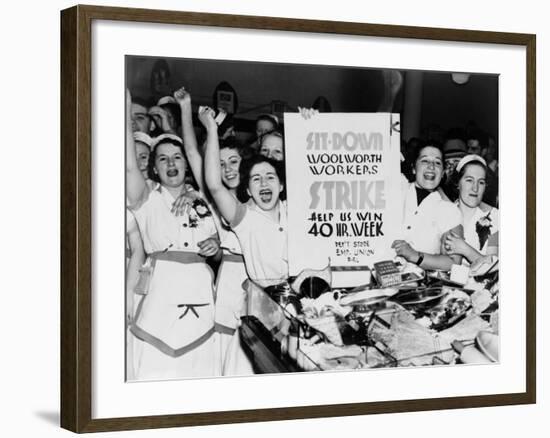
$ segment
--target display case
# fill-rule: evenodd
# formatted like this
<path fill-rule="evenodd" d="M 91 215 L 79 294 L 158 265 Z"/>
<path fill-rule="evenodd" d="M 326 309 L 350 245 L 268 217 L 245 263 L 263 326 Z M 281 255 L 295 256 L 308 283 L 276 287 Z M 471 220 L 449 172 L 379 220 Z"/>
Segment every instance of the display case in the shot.
<path fill-rule="evenodd" d="M 298 291 L 286 282 L 263 288 L 248 280 L 244 285 L 248 295 L 247 314 L 243 316 L 240 330 L 241 344 L 253 364 L 255 373 L 269 373 L 358 369 L 412 366 L 461 364 L 462 349 L 476 345 L 477 335 L 484 331 L 499 332 L 494 323 L 494 312 L 498 307 L 498 295 L 489 290 L 490 283 L 480 283 L 477 291 L 457 288 L 427 277 L 422 283 L 391 288 L 381 288 L 375 283 L 352 289 L 333 289 L 316 285 L 317 293 Z"/>
<path fill-rule="evenodd" d="M 242 323 L 240 329 L 241 345 L 253 364 L 255 373 L 297 372 L 321 369 L 300 349 L 300 342 L 305 340 L 304 326 L 297 320 L 296 303 L 292 294 L 283 292 L 288 289 L 283 286 L 279 288 L 275 286 L 265 289 L 248 280 L 242 285 L 247 291 L 247 314 L 242 317 Z"/>
<path fill-rule="evenodd" d="M 391 328 L 391 317 L 401 309 L 399 305 L 387 301 L 369 306 L 368 315 L 361 315 L 357 312 L 349 312 L 345 318 L 337 312 L 327 311 L 323 314 L 311 317 L 304 313 L 303 302 L 291 289 L 286 282 L 265 289 L 249 281 L 245 285 L 248 297 L 247 315 L 243 317 L 240 332 L 242 346 L 254 365 L 255 372 L 260 373 L 318 371 L 341 369 L 356 369 L 368 367 L 385 367 L 396 366 L 397 362 L 393 356 L 385 352 L 387 348 L 381 343 L 374 343 L 368 333 Z M 326 292 L 327 295 L 334 293 L 340 301 L 340 291 Z"/>

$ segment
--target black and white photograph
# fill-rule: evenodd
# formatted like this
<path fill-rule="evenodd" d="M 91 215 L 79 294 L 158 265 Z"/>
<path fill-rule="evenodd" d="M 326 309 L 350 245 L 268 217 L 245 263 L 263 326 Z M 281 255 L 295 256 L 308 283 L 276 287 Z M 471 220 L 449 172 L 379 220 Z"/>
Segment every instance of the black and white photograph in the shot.
<path fill-rule="evenodd" d="M 260 374 L 343 371 L 404 367 L 478 366 L 499 363 L 499 74 L 239 61 L 126 55 L 125 64 L 126 138 L 126 281 L 125 300 L 127 382 L 241 376 Z"/>
<path fill-rule="evenodd" d="M 550 249 L 549 205 L 548 141 L 550 28 L 544 2 L 441 1 L 339 2 L 184 0 L 117 0 L 85 2 L 9 2 L 3 21 L 3 115 L 2 291 L 5 298 L 2 319 L 2 436 L 51 438 L 100 433 L 101 438 L 147 437 L 224 438 L 338 437 L 359 435 L 414 438 L 442 434 L 445 438 L 538 436 L 548 422 L 550 379 L 540 378 L 550 361 L 546 263 Z"/>

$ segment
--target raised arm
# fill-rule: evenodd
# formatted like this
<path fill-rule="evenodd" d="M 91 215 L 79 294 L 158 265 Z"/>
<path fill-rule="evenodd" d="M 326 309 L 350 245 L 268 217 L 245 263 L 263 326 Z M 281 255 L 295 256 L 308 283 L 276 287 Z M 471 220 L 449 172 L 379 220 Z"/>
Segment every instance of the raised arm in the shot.
<path fill-rule="evenodd" d="M 205 185 L 203 175 L 203 159 L 198 148 L 198 145 L 192 121 L 192 115 L 191 94 L 182 87 L 174 92 L 174 97 L 180 106 L 181 112 L 182 133 L 184 148 L 191 170 L 201 192 L 205 192 Z"/>
<path fill-rule="evenodd" d="M 167 111 L 159 106 L 154 106 L 149 109 L 148 114 L 153 120 L 157 128 L 163 132 L 161 133 L 172 134 L 176 134 L 170 123 L 169 118 Z"/>
<path fill-rule="evenodd" d="M 126 193 L 128 205 L 129 208 L 134 209 L 138 207 L 146 195 L 147 187 L 145 179 L 138 165 L 132 129 L 131 112 L 131 104 L 132 104 L 130 92 L 127 89 L 126 96 Z"/>
<path fill-rule="evenodd" d="M 236 214 L 239 202 L 223 184 L 221 176 L 220 156 L 218 136 L 216 123 L 214 119 L 214 111 L 207 107 L 199 108 L 199 119 L 205 127 L 207 131 L 207 136 L 205 158 L 205 172 L 204 170 L 206 184 L 211 195 L 214 200 L 219 211 L 227 222 L 232 223 Z"/>

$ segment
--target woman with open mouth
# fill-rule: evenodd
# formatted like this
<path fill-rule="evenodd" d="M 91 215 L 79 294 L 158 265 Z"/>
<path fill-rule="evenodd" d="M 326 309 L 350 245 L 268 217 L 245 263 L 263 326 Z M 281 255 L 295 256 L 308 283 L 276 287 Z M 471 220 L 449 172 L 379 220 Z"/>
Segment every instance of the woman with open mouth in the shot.
<path fill-rule="evenodd" d="M 221 216 L 213 204 L 211 210 L 220 239 L 220 245 L 223 252 L 216 279 L 215 320 L 215 326 L 218 357 L 215 359 L 222 375 L 240 375 L 253 374 L 253 368 L 245 353 L 240 347 L 237 328 L 246 309 L 246 293 L 242 286 L 243 282 L 248 279 L 241 248 L 237 237 Z M 182 86 L 173 95 L 180 106 L 181 112 L 185 151 L 199 189 L 203 192 L 207 191 L 203 176 L 203 160 L 194 131 L 192 123 L 191 93 Z M 234 136 L 225 136 L 227 127 L 216 119 L 218 137 L 221 138 L 219 167 L 223 184 L 236 200 L 240 179 L 240 167 L 242 160 L 243 150 L 237 142 Z M 175 210 L 178 216 L 185 207 L 188 198 L 183 196 L 176 201 Z M 231 343 L 231 350 L 227 351 Z"/>
<path fill-rule="evenodd" d="M 172 211 L 174 200 L 186 192 L 186 159 L 181 138 L 167 133 L 158 137 L 151 152 L 149 166 L 151 179 L 157 182 L 153 188 L 149 187 L 139 167 L 131 131 L 127 127 L 126 170 L 126 191 L 128 207 L 133 212 L 141 232 L 147 259 L 140 271 L 140 278 L 134 292 L 143 295 L 130 325 L 130 330 L 134 337 L 133 368 L 135 380 L 168 379 L 216 375 L 215 357 L 213 284 L 214 276 L 205 259 L 221 255 L 214 222 L 206 204 L 198 202 L 182 216 L 175 216 Z M 131 102 L 128 92 L 127 105 Z"/>
<path fill-rule="evenodd" d="M 485 256 L 498 255 L 499 210 L 482 202 L 487 186 L 487 163 L 480 155 L 471 154 L 462 158 L 457 166 L 452 181 L 457 186 L 459 195 L 456 203 L 462 214 L 463 219 L 464 239 L 452 233 L 447 234 L 444 244 L 446 249 L 449 253 L 462 255 L 465 259 L 465 264 L 472 264 Z"/>
<path fill-rule="evenodd" d="M 238 237 L 243 254 L 249 278 L 260 286 L 264 287 L 280 283 L 288 278 L 287 246 L 287 225 L 286 204 L 282 199 L 284 195 L 284 174 L 282 164 L 262 155 L 256 155 L 241 164 L 240 188 L 249 198 L 248 202 L 242 204 L 223 183 L 220 166 L 220 151 L 214 113 L 210 108 L 204 108 L 199 111 L 199 118 L 207 130 L 207 138 L 205 156 L 205 182 L 220 212 Z"/>
<path fill-rule="evenodd" d="M 457 237 L 463 235 L 461 214 L 457 206 L 450 202 L 439 187 L 443 176 L 443 158 L 441 150 L 435 143 L 428 143 L 419 145 L 414 163 L 413 173 L 415 180 L 410 183 L 404 179 L 402 186 L 403 202 L 402 239 L 394 241 L 392 245 L 397 255 L 425 269 L 449 270 L 453 264 L 461 263 L 461 256 L 454 254 L 447 253 L 443 245 L 444 236 L 452 231 Z"/>
<path fill-rule="evenodd" d="M 241 285 L 248 279 L 241 247 L 238 238 L 226 221 L 221 217 L 218 228 L 223 254 L 216 281 L 216 310 L 215 314 L 216 330 L 219 335 L 219 344 L 222 375 L 245 375 L 254 373 L 252 364 L 241 346 L 237 329 L 240 323 L 240 319 L 246 312 L 246 292 Z M 220 163 L 221 177 L 223 184 L 235 199 L 237 199 L 237 190 L 240 184 L 240 169 L 243 151 L 237 144 L 234 137 L 220 141 Z"/>

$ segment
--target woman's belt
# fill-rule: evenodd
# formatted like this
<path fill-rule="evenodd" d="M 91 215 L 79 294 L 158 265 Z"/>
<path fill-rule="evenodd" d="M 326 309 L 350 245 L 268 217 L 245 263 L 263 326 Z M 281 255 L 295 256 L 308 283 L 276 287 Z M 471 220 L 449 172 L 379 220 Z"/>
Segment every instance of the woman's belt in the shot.
<path fill-rule="evenodd" d="M 231 253 L 227 253 L 223 252 L 225 253 L 222 256 L 222 261 L 225 262 L 235 262 L 244 263 L 244 258 L 242 255 L 238 254 Z"/>
<path fill-rule="evenodd" d="M 213 274 L 212 270 L 206 263 L 205 258 L 193 252 L 179 251 L 161 251 L 149 254 L 148 259 L 144 265 L 139 270 L 139 278 L 134 290 L 135 293 L 141 295 L 147 295 L 149 292 L 150 283 L 157 261 L 167 261 L 185 264 L 201 263 Z"/>
<path fill-rule="evenodd" d="M 149 254 L 149 256 L 155 264 L 158 260 L 164 261 L 168 261 L 180 263 L 184 264 L 197 263 L 204 263 L 206 262 L 205 258 L 194 252 L 182 251 L 160 251 Z"/>

